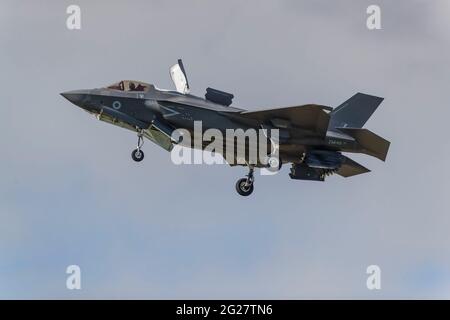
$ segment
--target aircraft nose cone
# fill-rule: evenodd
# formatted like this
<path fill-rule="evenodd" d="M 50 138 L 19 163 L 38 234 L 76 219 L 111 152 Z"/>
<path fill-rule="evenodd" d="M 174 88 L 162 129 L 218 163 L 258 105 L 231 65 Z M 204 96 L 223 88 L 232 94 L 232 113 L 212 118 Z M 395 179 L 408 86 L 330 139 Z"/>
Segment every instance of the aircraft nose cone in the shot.
<path fill-rule="evenodd" d="M 86 100 L 88 92 L 87 92 L 84 90 L 77 90 L 73 91 L 70 91 L 61 93 L 62 96 L 74 104 L 78 106 L 81 106 L 84 101 Z"/>

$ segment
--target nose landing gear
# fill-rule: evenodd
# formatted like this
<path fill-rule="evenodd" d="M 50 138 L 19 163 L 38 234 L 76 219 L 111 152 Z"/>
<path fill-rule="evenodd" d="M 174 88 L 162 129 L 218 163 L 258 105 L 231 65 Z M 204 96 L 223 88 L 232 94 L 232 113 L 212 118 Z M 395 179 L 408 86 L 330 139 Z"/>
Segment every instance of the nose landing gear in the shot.
<path fill-rule="evenodd" d="M 132 151 L 131 155 L 133 160 L 137 162 L 139 162 L 143 160 L 144 158 L 144 153 L 141 149 L 144 143 L 143 134 L 142 130 L 141 132 L 140 130 L 138 133 L 138 138 L 137 147 L 136 149 Z"/>
<path fill-rule="evenodd" d="M 242 196 L 248 196 L 253 192 L 254 188 L 254 169 L 253 167 L 249 167 L 249 172 L 246 178 L 242 178 L 237 181 L 236 186 L 236 191 Z"/>

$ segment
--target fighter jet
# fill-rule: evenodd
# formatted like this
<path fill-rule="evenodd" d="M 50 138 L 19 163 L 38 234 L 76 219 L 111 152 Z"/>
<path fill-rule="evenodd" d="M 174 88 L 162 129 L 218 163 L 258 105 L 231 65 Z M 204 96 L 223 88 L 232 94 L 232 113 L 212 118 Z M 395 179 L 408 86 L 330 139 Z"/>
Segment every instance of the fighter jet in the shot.
<path fill-rule="evenodd" d="M 145 137 L 168 151 L 184 139 L 174 139 L 174 131 L 181 128 L 193 134 L 195 121 L 202 121 L 202 131 L 213 128 L 225 133 L 227 129 L 244 129 L 266 130 L 278 129 L 278 140 L 275 144 L 268 134 L 267 140 L 273 144 L 269 151 L 277 150 L 277 161 L 261 161 L 251 164 L 245 161 L 231 164 L 248 166 L 248 175 L 236 182 L 236 191 L 243 196 L 249 196 L 254 190 L 254 168 L 280 169 L 282 164 L 291 164 L 289 178 L 299 180 L 324 181 L 327 176 L 334 174 L 349 177 L 371 171 L 351 159 L 342 153 L 363 153 L 385 161 L 391 143 L 363 127 L 384 98 L 361 93 L 357 93 L 334 109 L 325 105 L 311 104 L 260 110 L 247 110 L 232 106 L 233 94 L 208 87 L 204 98 L 192 95 L 182 61 L 178 59 L 178 63 L 170 68 L 170 75 L 177 90 L 164 90 L 140 81 L 124 80 L 103 88 L 69 91 L 60 94 L 77 106 L 94 115 L 99 120 L 134 131 L 137 135 L 137 146 L 132 152 L 132 159 L 137 162 L 144 160 L 143 143 Z M 207 143 L 202 143 L 199 148 L 192 143 L 190 147 L 204 149 Z"/>

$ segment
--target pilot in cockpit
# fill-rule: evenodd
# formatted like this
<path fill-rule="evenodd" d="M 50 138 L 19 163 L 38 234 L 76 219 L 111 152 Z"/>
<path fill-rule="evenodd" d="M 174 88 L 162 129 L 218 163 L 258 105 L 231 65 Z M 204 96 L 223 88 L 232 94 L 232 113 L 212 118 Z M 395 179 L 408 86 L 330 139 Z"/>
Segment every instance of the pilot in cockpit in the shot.
<path fill-rule="evenodd" d="M 121 81 L 117 83 L 109 86 L 106 88 L 123 91 L 138 92 L 144 92 L 148 90 L 150 86 L 142 83 L 131 81 Z"/>

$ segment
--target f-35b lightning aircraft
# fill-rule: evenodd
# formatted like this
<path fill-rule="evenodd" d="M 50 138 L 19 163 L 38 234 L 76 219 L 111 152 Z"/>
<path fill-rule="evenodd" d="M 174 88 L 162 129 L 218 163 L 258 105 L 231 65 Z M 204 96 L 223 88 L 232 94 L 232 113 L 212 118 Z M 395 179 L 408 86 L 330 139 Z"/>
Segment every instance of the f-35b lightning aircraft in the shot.
<path fill-rule="evenodd" d="M 363 153 L 385 161 L 390 143 L 367 129 L 362 128 L 383 100 L 382 98 L 361 93 L 356 94 L 336 108 L 314 104 L 250 111 L 230 106 L 234 95 L 208 87 L 204 98 L 189 94 L 189 85 L 182 61 L 178 59 L 178 63 L 170 68 L 170 74 L 177 91 L 158 89 L 153 85 L 137 81 L 124 80 L 104 88 L 71 91 L 60 94 L 72 103 L 94 115 L 100 120 L 137 132 L 138 140 L 137 147 L 132 153 L 132 158 L 139 163 L 144 157 L 142 146 L 145 137 L 169 151 L 180 141 L 176 141 L 171 137 L 174 130 L 181 128 L 194 133 L 194 121 L 202 121 L 202 131 L 213 128 L 225 133 L 225 129 L 278 129 L 279 134 L 277 150 L 279 162 L 275 164 L 278 170 L 283 163 L 291 163 L 290 178 L 300 180 L 324 181 L 326 176 L 336 173 L 344 177 L 349 177 L 371 171 L 346 156 L 341 152 Z M 250 168 L 247 177 L 237 180 L 236 189 L 240 195 L 247 196 L 253 192 L 255 167 L 266 167 L 272 165 L 265 163 L 250 164 L 243 162 Z M 200 147 L 205 148 L 205 144 Z"/>

